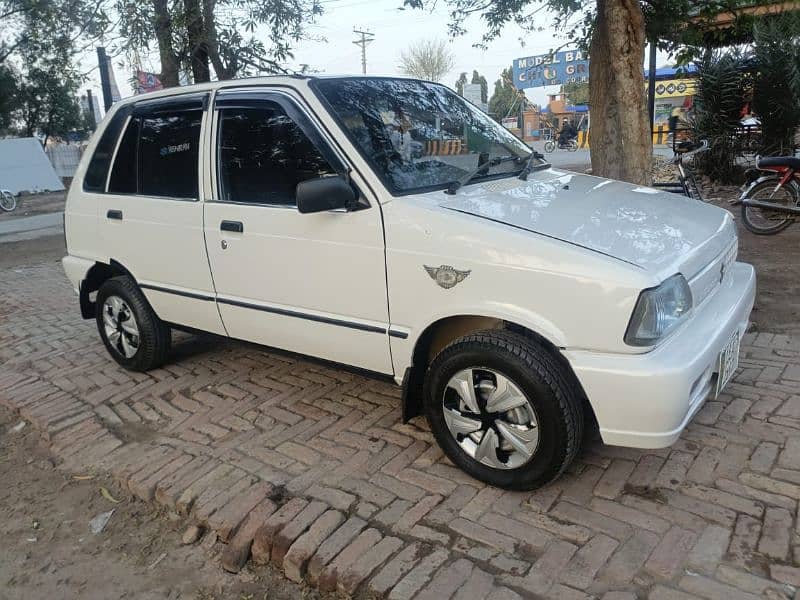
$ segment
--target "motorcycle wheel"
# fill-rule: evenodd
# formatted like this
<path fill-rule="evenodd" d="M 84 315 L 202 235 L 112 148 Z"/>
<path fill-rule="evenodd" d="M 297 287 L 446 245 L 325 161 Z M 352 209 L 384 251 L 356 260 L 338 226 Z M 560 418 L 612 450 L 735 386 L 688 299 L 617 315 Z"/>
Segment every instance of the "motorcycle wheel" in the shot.
<path fill-rule="evenodd" d="M 773 210 L 750 206 L 745 201 L 750 200 L 759 200 L 788 207 L 797 207 L 800 198 L 796 187 L 789 185 L 785 185 L 775 190 L 778 179 L 769 179 L 758 184 L 751 188 L 742 206 L 742 215 L 743 223 L 750 232 L 759 235 L 772 235 L 781 232 L 794 222 L 794 216 Z"/>
<path fill-rule="evenodd" d="M 574 152 L 578 150 L 578 144 L 576 140 L 571 140 L 568 145 L 567 148 L 569 152 Z"/>
<path fill-rule="evenodd" d="M 547 153 L 552 153 L 555 149 L 555 144 L 552 140 L 548 140 L 544 145 L 544 151 Z"/>

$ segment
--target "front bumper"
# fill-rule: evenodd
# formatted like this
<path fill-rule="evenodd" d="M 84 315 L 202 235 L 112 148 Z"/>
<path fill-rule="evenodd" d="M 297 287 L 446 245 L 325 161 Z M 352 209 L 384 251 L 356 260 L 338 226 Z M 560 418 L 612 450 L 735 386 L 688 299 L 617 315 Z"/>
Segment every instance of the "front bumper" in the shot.
<path fill-rule="evenodd" d="M 634 355 L 603 354 L 586 351 L 564 351 L 595 412 L 604 444 L 643 448 L 661 448 L 673 444 L 716 385 L 718 356 L 736 329 L 741 338 L 745 333 L 755 297 L 755 272 L 750 264 L 734 263 L 728 275 L 711 298 L 702 304 L 685 324 L 665 342 L 649 353 Z"/>

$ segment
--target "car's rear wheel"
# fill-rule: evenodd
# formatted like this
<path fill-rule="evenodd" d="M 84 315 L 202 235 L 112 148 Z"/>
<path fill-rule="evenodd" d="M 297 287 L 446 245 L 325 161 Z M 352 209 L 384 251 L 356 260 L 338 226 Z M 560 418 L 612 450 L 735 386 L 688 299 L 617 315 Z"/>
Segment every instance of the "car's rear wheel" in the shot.
<path fill-rule="evenodd" d="M 171 336 L 170 328 L 163 323 L 153 311 L 140 289 L 130 277 L 122 276 L 109 279 L 99 289 L 96 300 L 96 321 L 100 335 L 110 355 L 124 368 L 135 371 L 146 371 L 162 365 L 166 360 L 170 348 Z"/>
<path fill-rule="evenodd" d="M 433 361 L 426 376 L 424 395 L 426 413 L 433 433 L 446 455 L 458 466 L 475 478 L 491 485 L 510 489 L 527 490 L 539 487 L 558 477 L 575 457 L 582 437 L 583 415 L 581 399 L 569 373 L 547 350 L 532 340 L 509 331 L 489 330 L 465 336 L 448 345 Z"/>

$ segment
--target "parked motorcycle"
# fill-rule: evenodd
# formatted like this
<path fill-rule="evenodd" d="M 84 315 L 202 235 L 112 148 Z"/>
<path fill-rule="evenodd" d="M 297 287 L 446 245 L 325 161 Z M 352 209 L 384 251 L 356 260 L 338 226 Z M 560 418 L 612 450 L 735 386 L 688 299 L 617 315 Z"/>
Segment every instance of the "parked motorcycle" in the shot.
<path fill-rule="evenodd" d="M 558 143 L 558 149 L 564 149 L 574 153 L 578 149 L 578 145 L 577 138 L 571 138 L 563 143 Z M 551 153 L 555 151 L 556 147 L 556 140 L 547 140 L 544 145 L 544 151 L 547 153 Z"/>
<path fill-rule="evenodd" d="M 742 219 L 746 228 L 754 234 L 763 235 L 777 234 L 791 225 L 800 213 L 800 158 L 785 156 L 781 157 L 757 157 L 757 171 L 750 175 L 749 184 L 736 203 L 742 205 Z M 770 172 L 769 176 L 758 172 Z"/>

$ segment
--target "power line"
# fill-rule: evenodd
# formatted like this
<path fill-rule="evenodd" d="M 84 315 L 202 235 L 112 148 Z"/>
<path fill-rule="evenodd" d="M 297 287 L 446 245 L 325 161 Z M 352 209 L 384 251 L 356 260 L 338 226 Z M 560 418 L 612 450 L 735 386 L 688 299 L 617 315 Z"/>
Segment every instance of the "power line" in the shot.
<path fill-rule="evenodd" d="M 361 50 L 362 74 L 366 74 L 366 46 L 374 40 L 374 34 L 368 31 L 358 30 L 354 28 L 353 32 L 361 37 L 351 43 L 360 46 Z"/>

